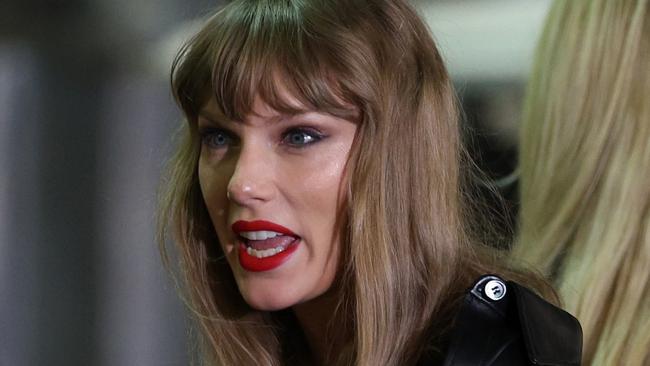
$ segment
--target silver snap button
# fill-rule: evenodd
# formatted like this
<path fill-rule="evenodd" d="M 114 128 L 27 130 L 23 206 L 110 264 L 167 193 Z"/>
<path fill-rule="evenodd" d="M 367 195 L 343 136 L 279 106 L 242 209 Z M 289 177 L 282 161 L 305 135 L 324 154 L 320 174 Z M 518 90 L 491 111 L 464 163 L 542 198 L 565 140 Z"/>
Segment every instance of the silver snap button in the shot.
<path fill-rule="evenodd" d="M 496 280 L 490 280 L 485 286 L 484 291 L 486 296 L 490 299 L 496 301 L 501 299 L 505 296 L 506 292 L 506 285 L 502 281 Z"/>

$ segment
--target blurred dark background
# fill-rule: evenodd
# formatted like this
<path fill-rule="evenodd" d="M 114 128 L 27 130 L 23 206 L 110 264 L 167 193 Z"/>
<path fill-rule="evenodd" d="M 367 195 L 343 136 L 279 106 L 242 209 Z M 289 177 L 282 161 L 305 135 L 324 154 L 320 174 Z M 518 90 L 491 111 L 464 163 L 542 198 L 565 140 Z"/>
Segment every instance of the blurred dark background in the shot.
<path fill-rule="evenodd" d="M 175 52 L 205 14 L 218 5 L 219 1 L 195 0 L 40 0 L 5 0 L 0 3 L 0 366 L 54 365 L 188 365 L 190 358 L 188 348 L 189 323 L 167 272 L 162 268 L 154 238 L 156 193 L 164 161 L 172 147 L 170 138 L 181 118 L 169 92 L 169 69 Z M 466 122 L 472 132 L 472 152 L 493 179 L 506 182 L 513 170 L 518 118 L 533 48 L 549 2 L 540 0 L 474 0 L 436 1 L 417 0 L 448 62 L 466 112 Z"/>

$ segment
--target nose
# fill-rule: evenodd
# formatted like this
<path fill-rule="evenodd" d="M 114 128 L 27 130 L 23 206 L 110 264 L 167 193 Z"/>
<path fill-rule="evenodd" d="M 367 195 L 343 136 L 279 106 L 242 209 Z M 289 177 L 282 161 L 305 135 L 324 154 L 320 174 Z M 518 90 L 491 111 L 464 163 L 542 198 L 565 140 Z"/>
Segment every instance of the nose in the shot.
<path fill-rule="evenodd" d="M 227 195 L 229 200 L 241 206 L 250 206 L 266 202 L 272 199 L 275 193 L 273 178 L 274 174 L 272 160 L 270 153 L 263 151 L 259 146 L 243 146 L 237 159 L 233 173 L 229 181 L 227 189 Z"/>

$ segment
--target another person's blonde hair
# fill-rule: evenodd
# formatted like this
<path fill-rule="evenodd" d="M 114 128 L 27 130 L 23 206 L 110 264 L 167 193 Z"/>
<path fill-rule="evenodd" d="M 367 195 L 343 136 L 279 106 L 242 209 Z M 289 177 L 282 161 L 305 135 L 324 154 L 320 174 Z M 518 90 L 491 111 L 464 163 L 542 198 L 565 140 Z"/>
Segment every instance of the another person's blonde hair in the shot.
<path fill-rule="evenodd" d="M 584 333 L 584 364 L 603 365 L 648 365 L 650 350 L 650 6 L 648 0 L 556 0 L 552 6 L 537 52 L 535 65 L 528 89 L 521 132 L 520 164 L 521 184 L 521 213 L 520 234 L 513 253 L 515 259 L 536 265 L 554 277 L 567 310 L 580 320 Z"/>
<path fill-rule="evenodd" d="M 248 114 L 257 95 L 277 111 L 292 112 L 295 105 L 283 99 L 281 91 L 287 91 L 305 106 L 349 119 L 351 105 L 358 111 L 358 128 L 346 168 L 344 183 L 345 201 L 339 218 L 342 242 L 341 263 L 334 286 L 339 301 L 334 319 L 347 348 L 330 352 L 331 364 L 382 365 L 413 364 L 426 348 L 440 344 L 430 340 L 447 331 L 457 302 L 478 275 L 491 272 L 509 276 L 506 270 L 493 263 L 492 254 L 477 255 L 475 247 L 470 245 L 464 218 L 461 165 L 462 155 L 455 95 L 442 60 L 425 25 L 405 0 L 327 0 L 299 1 L 277 0 L 234 0 L 213 16 L 178 56 L 172 74 L 173 92 L 185 115 L 184 138 L 171 165 L 163 193 L 160 224 L 163 237 L 168 232 L 174 236 L 190 306 L 198 323 L 207 363 L 222 365 L 272 365 L 309 363 L 298 326 L 290 311 L 260 312 L 248 306 L 239 293 L 205 207 L 196 174 L 201 141 L 197 132 L 197 114 L 209 97 L 214 97 L 222 115 L 238 121 Z"/>

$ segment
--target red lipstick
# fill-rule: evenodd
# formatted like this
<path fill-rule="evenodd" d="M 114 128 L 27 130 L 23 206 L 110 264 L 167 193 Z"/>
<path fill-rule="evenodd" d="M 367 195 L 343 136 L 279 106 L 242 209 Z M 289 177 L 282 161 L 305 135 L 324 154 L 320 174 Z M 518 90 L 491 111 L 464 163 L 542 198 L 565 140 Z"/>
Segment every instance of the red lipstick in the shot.
<path fill-rule="evenodd" d="M 232 225 L 233 231 L 241 237 L 240 233 L 244 232 L 261 231 L 270 231 L 282 234 L 282 237 L 275 237 L 271 239 L 257 240 L 250 240 L 242 237 L 243 242 L 239 246 L 239 262 L 243 269 L 252 272 L 259 272 L 268 271 L 277 268 L 287 261 L 296 250 L 301 239 L 297 235 L 287 228 L 271 222 L 262 220 L 252 221 L 245 221 L 239 220 Z M 259 256 L 253 255 L 258 251 L 250 244 L 254 244 L 257 247 L 264 246 L 272 242 L 286 242 L 278 247 L 283 249 L 280 252 L 260 258 Z M 274 246 L 279 244 L 271 244 Z"/>
<path fill-rule="evenodd" d="M 245 231 L 272 231 L 280 233 L 284 235 L 292 236 L 297 237 L 297 235 L 287 228 L 278 224 L 264 220 L 248 221 L 239 220 L 232 224 L 232 230 L 238 234 Z"/>

